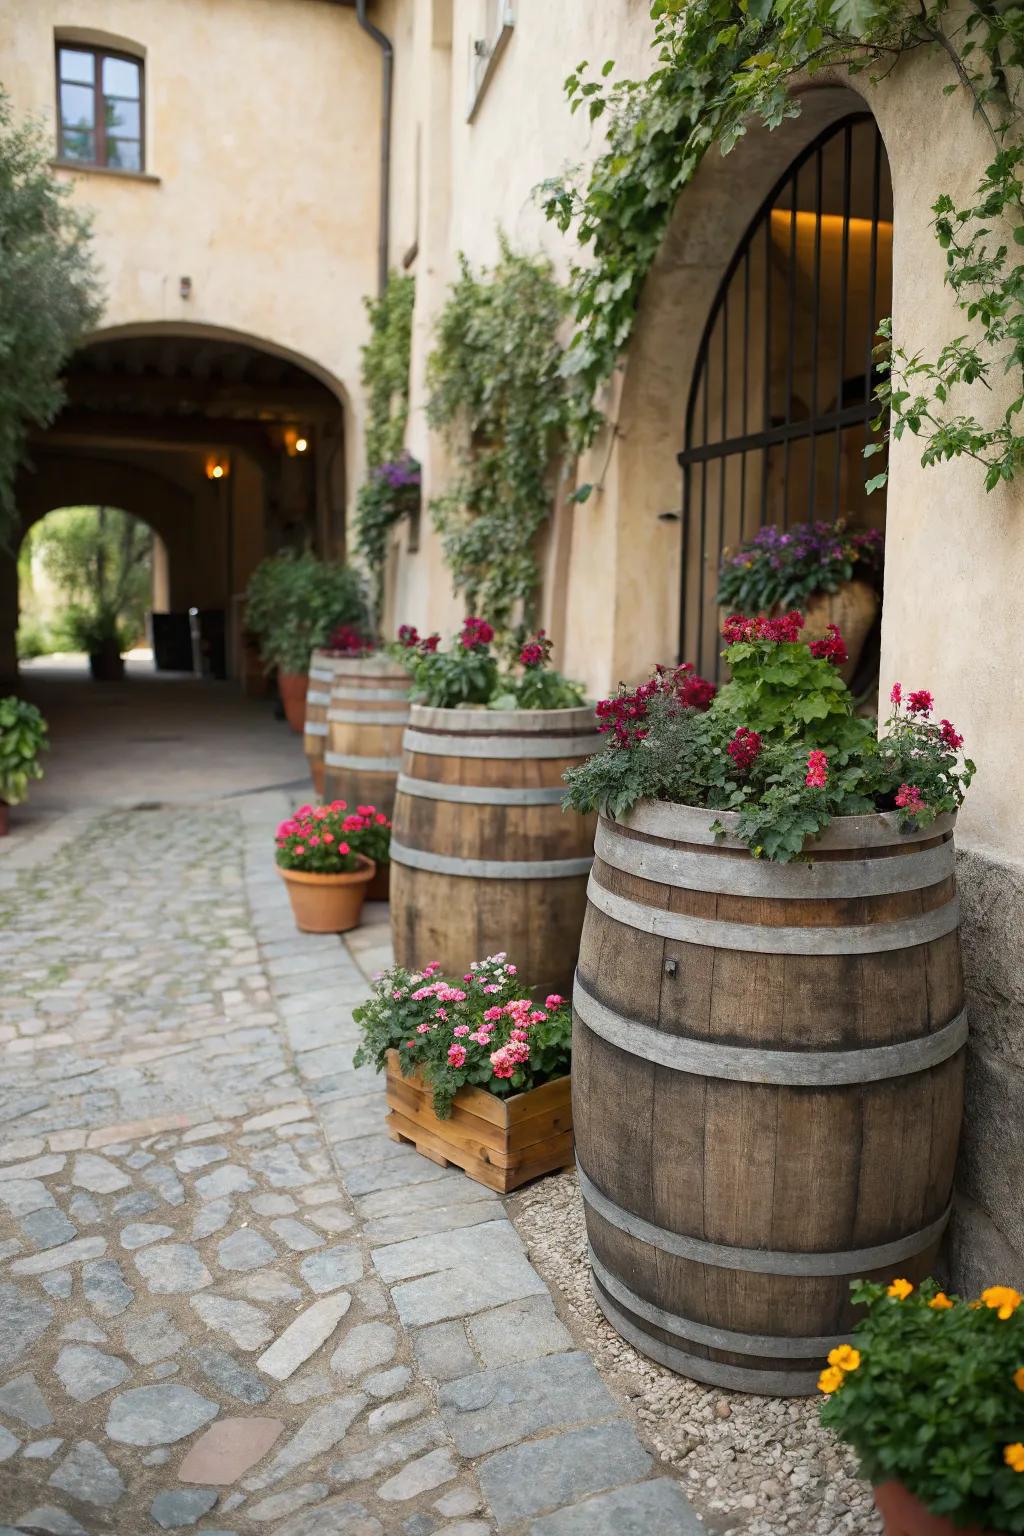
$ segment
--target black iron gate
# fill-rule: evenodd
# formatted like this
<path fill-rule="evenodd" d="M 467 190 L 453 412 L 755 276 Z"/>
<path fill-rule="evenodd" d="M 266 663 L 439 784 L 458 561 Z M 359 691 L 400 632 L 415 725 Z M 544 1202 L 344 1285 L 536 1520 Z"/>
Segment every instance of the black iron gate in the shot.
<path fill-rule="evenodd" d="M 846 516 L 854 526 L 883 526 L 884 502 L 878 493 L 868 502 L 862 485 L 881 460 L 862 461 L 874 413 L 872 353 L 878 322 L 890 309 L 891 292 L 892 193 L 887 161 L 878 128 L 870 114 L 855 114 L 831 126 L 802 152 L 765 199 L 728 266 L 704 329 L 687 406 L 684 449 L 678 456 L 683 472 L 683 536 L 680 653 L 706 675 L 716 676 L 719 665 L 718 613 L 714 598 L 723 551 L 754 535 L 759 527 Z"/>

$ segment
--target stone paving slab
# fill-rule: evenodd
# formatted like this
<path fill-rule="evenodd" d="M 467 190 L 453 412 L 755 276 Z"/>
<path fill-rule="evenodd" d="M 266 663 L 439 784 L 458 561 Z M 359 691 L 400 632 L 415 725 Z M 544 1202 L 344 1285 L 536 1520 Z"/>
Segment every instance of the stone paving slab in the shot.
<path fill-rule="evenodd" d="M 105 814 L 41 832 L 0 881 L 0 969 L 14 980 L 0 1001 L 0 1532 L 135 1536 L 172 1529 L 221 1536 L 629 1536 L 698 1530 L 675 1482 L 659 1477 L 621 1408 L 567 1334 L 500 1201 L 490 1191 L 386 1138 L 381 1080 L 352 1068 L 352 1008 L 365 994 L 368 974 L 388 958 L 386 908 L 371 909 L 349 944 L 294 931 L 283 886 L 268 864 L 268 832 L 286 808 L 271 792 L 215 808 Z"/>

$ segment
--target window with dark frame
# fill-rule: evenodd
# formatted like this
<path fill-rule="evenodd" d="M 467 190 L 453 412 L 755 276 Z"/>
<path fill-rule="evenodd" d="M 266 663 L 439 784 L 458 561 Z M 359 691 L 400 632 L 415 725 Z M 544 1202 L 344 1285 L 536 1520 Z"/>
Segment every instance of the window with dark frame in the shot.
<path fill-rule="evenodd" d="M 145 169 L 143 134 L 143 60 L 127 54 L 80 44 L 57 42 L 58 157 L 61 161 L 131 172 L 141 172 Z"/>

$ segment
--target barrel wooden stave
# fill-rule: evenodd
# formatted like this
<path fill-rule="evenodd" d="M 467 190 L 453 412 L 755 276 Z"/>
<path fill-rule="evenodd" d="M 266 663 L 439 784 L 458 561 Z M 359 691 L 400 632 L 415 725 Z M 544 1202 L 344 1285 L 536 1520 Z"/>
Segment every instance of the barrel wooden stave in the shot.
<path fill-rule="evenodd" d="M 351 806 L 371 804 L 390 817 L 393 811 L 402 735 L 409 715 L 408 690 L 411 680 L 401 666 L 387 657 L 338 658 L 327 716 L 328 729 L 324 781 L 326 799 L 343 799 Z"/>
<path fill-rule="evenodd" d="M 922 1233 L 943 1220 L 950 1198 L 963 1091 L 964 1047 L 924 1070 L 864 1083 L 802 1087 L 728 1079 L 679 1070 L 615 1045 L 587 1026 L 576 1011 L 573 1074 L 578 1162 L 586 1178 L 619 1209 L 667 1231 L 748 1250 L 749 1271 L 693 1260 L 651 1245 L 604 1218 L 585 1197 L 589 1238 L 599 1266 L 636 1297 L 689 1323 L 772 1338 L 839 1337 L 851 1328 L 848 1282 L 856 1272 L 810 1276 L 759 1273 L 757 1250 L 825 1254 L 849 1253 Z M 903 950 L 829 955 L 739 952 L 638 931 L 589 905 L 577 973 L 583 1008 L 592 997 L 624 1017 L 678 1038 L 765 1051 L 853 1052 L 926 1039 L 962 1013 L 963 985 L 956 931 Z M 597 859 L 594 884 L 668 912 L 773 928 L 870 927 L 938 911 L 953 895 L 950 877 L 918 890 L 823 901 L 713 894 L 651 882 Z M 634 1343 L 685 1373 L 689 1356 L 722 1385 L 776 1393 L 810 1391 L 822 1356 L 716 1349 L 677 1335 L 631 1310 L 595 1278 L 597 1300 Z M 939 1235 L 871 1274 L 921 1279 L 934 1264 Z M 941 836 L 892 852 L 901 858 L 941 843 Z M 841 862 L 865 850 L 822 851 L 820 860 Z"/>
<path fill-rule="evenodd" d="M 520 733 L 513 712 L 441 711 L 413 708 L 396 805 L 395 842 L 421 855 L 450 859 L 524 864 L 568 860 L 589 863 L 593 842 L 593 819 L 562 814 L 563 772 L 580 761 L 584 751 L 568 749 L 584 734 L 594 734 L 588 710 L 546 712 L 544 721 L 525 711 Z M 496 876 L 409 866 L 399 853 L 392 866 L 391 914 L 396 961 L 415 969 L 436 958 L 452 974 L 464 973 L 472 961 L 503 949 L 510 953 L 527 985 L 569 993 L 586 903 L 586 872 L 537 878 Z M 566 740 L 565 756 L 498 756 L 456 755 L 481 739 L 511 751 L 518 739 L 541 741 L 543 751 L 555 751 L 561 738 Z M 482 797 L 535 792 L 548 792 L 547 804 L 488 804 Z M 477 800 L 434 798 L 434 793 L 470 788 Z M 445 751 L 416 750 L 424 735 Z"/>
<path fill-rule="evenodd" d="M 339 658 L 326 651 L 313 650 L 310 660 L 306 698 L 303 745 L 316 795 L 324 797 L 324 759 L 327 735 L 327 714 L 330 692 Z"/>

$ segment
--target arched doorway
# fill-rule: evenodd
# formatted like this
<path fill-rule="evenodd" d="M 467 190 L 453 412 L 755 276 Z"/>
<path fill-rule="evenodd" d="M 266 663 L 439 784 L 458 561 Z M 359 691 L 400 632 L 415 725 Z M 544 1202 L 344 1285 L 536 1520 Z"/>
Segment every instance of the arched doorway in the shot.
<path fill-rule="evenodd" d="M 769 524 L 785 528 L 801 522 L 845 516 L 853 526 L 885 526 L 883 497 L 866 498 L 863 447 L 869 441 L 876 373 L 871 356 L 878 323 L 891 309 L 893 192 L 882 138 L 871 114 L 854 111 L 831 124 L 803 149 L 766 196 L 728 264 L 703 331 L 687 401 L 684 444 L 678 458 L 683 471 L 683 515 L 680 652 L 708 676 L 719 668 L 718 613 L 715 598 L 722 553 Z"/>

